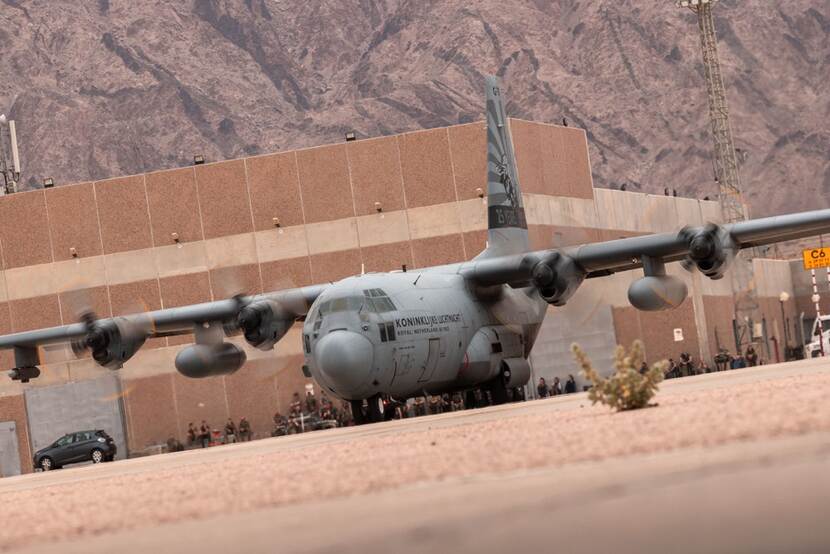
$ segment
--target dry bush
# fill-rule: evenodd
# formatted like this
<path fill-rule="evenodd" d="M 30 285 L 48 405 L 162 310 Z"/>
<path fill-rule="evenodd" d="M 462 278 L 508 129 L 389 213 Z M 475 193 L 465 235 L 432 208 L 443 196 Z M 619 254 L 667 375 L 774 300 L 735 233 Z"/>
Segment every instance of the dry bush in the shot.
<path fill-rule="evenodd" d="M 603 378 L 593 367 L 586 353 L 576 344 L 572 344 L 572 350 L 584 376 L 593 383 L 593 387 L 589 390 L 588 397 L 594 404 L 600 402 L 618 411 L 637 409 L 646 407 L 656 392 L 659 384 L 663 379 L 668 364 L 665 360 L 654 364 L 642 375 L 639 370 L 644 360 L 642 343 L 636 340 L 628 353 L 623 346 L 618 346 L 615 353 L 615 372 L 608 378 Z"/>

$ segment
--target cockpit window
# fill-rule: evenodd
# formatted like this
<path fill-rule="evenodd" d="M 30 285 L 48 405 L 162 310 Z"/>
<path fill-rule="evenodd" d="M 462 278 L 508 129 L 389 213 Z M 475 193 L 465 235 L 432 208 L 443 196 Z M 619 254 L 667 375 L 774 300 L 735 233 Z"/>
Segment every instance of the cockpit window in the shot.
<path fill-rule="evenodd" d="M 322 303 L 319 308 L 319 312 L 322 317 L 330 313 L 345 311 L 358 311 L 364 306 L 364 297 L 356 296 L 351 297 L 347 297 L 335 298 Z"/>
<path fill-rule="evenodd" d="M 381 289 L 365 289 L 364 293 L 366 304 L 369 311 L 377 313 L 383 313 L 396 310 L 396 307 L 386 293 Z"/>

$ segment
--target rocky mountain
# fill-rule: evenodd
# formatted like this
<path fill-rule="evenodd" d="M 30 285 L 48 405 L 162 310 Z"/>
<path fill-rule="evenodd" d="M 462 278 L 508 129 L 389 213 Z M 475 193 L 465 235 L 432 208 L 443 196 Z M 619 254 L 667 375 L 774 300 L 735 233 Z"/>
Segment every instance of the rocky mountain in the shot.
<path fill-rule="evenodd" d="M 253 0 L 118 1 L 0 0 L 0 108 L 17 120 L 26 187 L 38 187 L 45 176 L 61 184 L 190 164 L 194 154 L 204 154 L 209 161 L 338 141 L 351 129 L 366 137 L 482 119 L 482 74 L 496 72 L 506 81 L 511 116 L 550 122 L 568 121 L 588 131 L 595 184 L 662 193 L 667 186 L 686 196 L 714 195 L 707 108 L 695 16 L 668 0 L 652 3 L 632 0 L 440 0 L 339 0 L 335 1 Z M 745 191 L 756 215 L 830 205 L 830 91 L 830 4 L 824 0 L 721 0 L 716 10 L 721 53 Z"/>

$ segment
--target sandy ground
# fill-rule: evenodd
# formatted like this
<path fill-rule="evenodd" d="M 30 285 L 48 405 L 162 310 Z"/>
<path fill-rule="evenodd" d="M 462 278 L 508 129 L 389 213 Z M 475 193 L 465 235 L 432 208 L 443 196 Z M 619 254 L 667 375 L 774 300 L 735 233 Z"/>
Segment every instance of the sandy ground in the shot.
<path fill-rule="evenodd" d="M 255 442 L 16 477 L 0 480 L 0 503 L 6 516 L 0 530 L 0 550 L 35 552 L 145 551 L 155 548 L 205 552 L 245 551 L 357 551 L 384 545 L 405 552 L 451 547 L 456 551 L 502 551 L 518 541 L 527 547 L 591 551 L 612 546 L 614 551 L 672 550 L 769 551 L 829 551 L 830 533 L 823 522 L 830 500 L 830 363 L 807 361 L 669 381 L 663 385 L 656 408 L 616 414 L 600 406 L 592 407 L 583 394 L 512 405 Z"/>

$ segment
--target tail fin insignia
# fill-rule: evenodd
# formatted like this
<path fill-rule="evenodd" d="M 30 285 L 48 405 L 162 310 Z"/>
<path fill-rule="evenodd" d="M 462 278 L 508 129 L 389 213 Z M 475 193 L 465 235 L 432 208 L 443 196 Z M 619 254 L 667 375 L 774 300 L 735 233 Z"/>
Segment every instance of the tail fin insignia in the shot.
<path fill-rule="evenodd" d="M 488 185 L 488 244 L 487 255 L 496 255 L 528 251 L 527 225 L 517 173 L 512 143 L 498 80 L 493 76 L 487 77 L 486 90 Z"/>

